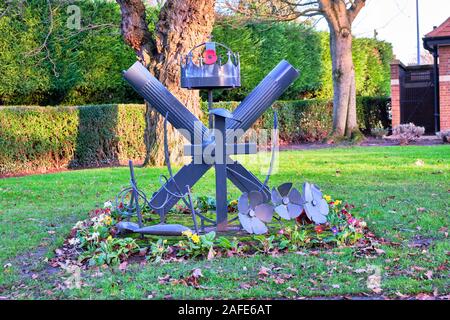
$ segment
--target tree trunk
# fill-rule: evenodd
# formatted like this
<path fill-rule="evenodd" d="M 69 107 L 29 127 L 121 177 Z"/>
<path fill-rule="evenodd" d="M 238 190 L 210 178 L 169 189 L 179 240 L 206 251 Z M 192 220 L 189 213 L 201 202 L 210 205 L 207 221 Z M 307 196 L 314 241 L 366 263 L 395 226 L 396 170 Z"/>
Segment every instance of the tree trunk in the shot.
<path fill-rule="evenodd" d="M 122 15 L 122 32 L 126 43 L 134 49 L 140 59 L 168 90 L 173 94 L 191 111 L 197 116 L 201 115 L 199 92 L 180 88 L 180 56 L 187 54 L 192 47 L 207 40 L 212 31 L 215 18 L 214 6 L 216 0 L 167 0 L 161 10 L 154 36 L 148 31 L 144 7 L 141 0 L 116 0 L 121 5 Z M 147 105 L 146 112 L 146 127 L 144 140 L 146 147 L 146 154 L 144 165 L 153 165 L 160 166 L 164 164 L 163 136 L 163 123 L 162 118 L 151 106 Z M 168 130 L 168 139 L 171 161 L 178 164 L 182 162 L 182 154 L 184 142 L 184 138 L 170 126 Z"/>
<path fill-rule="evenodd" d="M 355 0 L 351 2 L 351 6 L 348 8 L 348 2 L 337 0 L 319 0 L 319 9 L 326 19 L 330 30 L 330 49 L 332 61 L 333 87 L 334 94 L 333 103 L 333 137 L 352 137 L 353 133 L 358 132 L 356 108 L 356 93 L 355 74 L 352 53 L 352 39 L 351 28 L 354 20 L 365 4 L 366 0 Z"/>
<path fill-rule="evenodd" d="M 352 53 L 352 37 L 349 31 L 336 32 L 330 28 L 330 48 L 332 60 L 333 86 L 334 91 L 333 106 L 333 136 L 344 136 L 351 137 L 352 133 L 357 130 L 355 74 Z"/>
<path fill-rule="evenodd" d="M 180 88 L 180 60 L 182 55 L 186 55 L 194 46 L 207 40 L 211 33 L 215 19 L 215 14 L 214 10 L 215 0 L 167 0 L 159 16 L 159 21 L 156 26 L 156 45 L 158 54 L 152 61 L 150 68 L 158 79 L 193 113 L 200 118 L 201 114 L 199 90 L 188 90 Z M 149 143 L 150 151 L 146 159 L 146 164 L 159 166 L 164 164 L 163 139 L 163 123 L 159 114 L 153 110 L 149 110 L 148 131 L 156 133 L 150 135 Z M 183 158 L 183 146 L 186 140 L 171 126 L 168 130 L 168 137 L 171 161 L 179 164 Z"/>

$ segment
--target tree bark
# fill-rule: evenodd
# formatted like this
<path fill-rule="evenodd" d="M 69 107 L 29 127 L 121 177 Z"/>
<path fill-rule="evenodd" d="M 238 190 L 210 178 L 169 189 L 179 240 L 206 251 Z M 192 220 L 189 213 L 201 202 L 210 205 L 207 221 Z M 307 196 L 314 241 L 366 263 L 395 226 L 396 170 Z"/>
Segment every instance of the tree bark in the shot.
<path fill-rule="evenodd" d="M 187 54 L 192 47 L 207 40 L 212 31 L 215 18 L 214 6 L 216 0 L 167 0 L 161 11 L 154 35 L 148 30 L 145 14 L 145 9 L 141 0 L 116 0 L 121 5 L 122 15 L 122 31 L 126 43 L 134 49 L 139 58 L 169 91 L 173 94 L 192 112 L 197 116 L 201 116 L 199 92 L 180 88 L 180 56 Z M 143 165 L 152 165 L 159 166 L 164 165 L 163 134 L 163 124 L 162 117 L 151 106 L 147 105 L 146 112 L 146 127 L 144 141 L 146 145 L 146 157 Z M 171 161 L 178 164 L 182 162 L 184 138 L 170 126 L 168 130 L 168 139 Z"/>
<path fill-rule="evenodd" d="M 330 49 L 332 61 L 333 85 L 333 131 L 332 135 L 336 137 L 351 137 L 355 132 L 359 131 L 357 123 L 356 102 L 356 92 L 355 73 L 352 54 L 352 38 L 351 29 L 353 21 L 366 2 L 361 0 L 356 0 L 354 5 L 349 10 L 344 1 L 332 0 L 319 0 L 320 9 L 328 23 L 330 31 Z"/>
<path fill-rule="evenodd" d="M 355 74 L 352 55 L 352 39 L 351 35 L 344 37 L 341 33 L 332 31 L 330 34 L 330 49 L 332 57 L 333 88 L 334 93 L 333 102 L 333 135 L 338 136 L 345 136 L 350 137 L 353 132 L 357 130 L 356 115 L 356 107 Z"/>

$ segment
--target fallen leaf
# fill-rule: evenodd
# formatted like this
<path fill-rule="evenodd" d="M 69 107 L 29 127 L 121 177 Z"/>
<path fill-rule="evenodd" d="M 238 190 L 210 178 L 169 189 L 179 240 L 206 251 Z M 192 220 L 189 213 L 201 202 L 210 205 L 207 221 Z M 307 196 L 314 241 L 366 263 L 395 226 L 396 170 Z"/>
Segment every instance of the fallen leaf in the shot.
<path fill-rule="evenodd" d="M 398 297 L 403 298 L 407 298 L 410 296 L 406 295 L 405 295 L 397 291 L 396 294 Z"/>
<path fill-rule="evenodd" d="M 298 293 L 298 289 L 296 288 L 288 287 L 286 290 L 297 294 Z"/>
<path fill-rule="evenodd" d="M 197 279 L 201 277 L 203 277 L 203 276 L 202 272 L 200 268 L 195 268 L 192 272 L 192 276 Z"/>
<path fill-rule="evenodd" d="M 418 207 L 420 208 L 416 208 L 417 212 L 425 212 L 426 210 L 426 208 L 422 207 Z"/>
<path fill-rule="evenodd" d="M 270 269 L 263 266 L 262 266 L 259 271 L 258 274 L 260 276 L 268 276 L 269 274 Z"/>
<path fill-rule="evenodd" d="M 174 279 L 170 282 L 175 285 L 177 284 L 181 284 L 187 286 L 192 286 L 196 288 L 202 288 L 199 284 L 199 279 L 203 276 L 202 272 L 200 268 L 196 268 L 192 270 L 191 275 L 185 278 L 175 279 Z"/>
<path fill-rule="evenodd" d="M 374 293 L 378 294 L 382 292 L 382 289 L 380 287 L 376 287 L 371 289 Z"/>
<path fill-rule="evenodd" d="M 415 271 L 425 271 L 426 269 L 422 267 L 416 266 L 412 266 L 412 269 Z"/>
<path fill-rule="evenodd" d="M 241 289 L 247 290 L 251 288 L 252 286 L 248 283 L 240 283 L 239 286 Z"/>
<path fill-rule="evenodd" d="M 167 275 L 166 275 L 162 277 L 158 277 L 158 283 L 161 284 L 165 284 L 169 282 L 171 277 L 168 273 Z"/>
<path fill-rule="evenodd" d="M 147 252 L 148 249 L 146 247 L 139 250 L 139 256 L 145 256 Z"/>
<path fill-rule="evenodd" d="M 214 251 L 212 246 L 211 246 L 208 253 L 207 258 L 207 260 L 211 260 L 214 259 L 215 253 L 215 251 Z"/>
<path fill-rule="evenodd" d="M 417 295 L 416 298 L 416 299 L 421 300 L 434 300 L 434 297 L 431 296 L 427 294 L 421 293 Z"/>
<path fill-rule="evenodd" d="M 128 263 L 127 261 L 122 261 L 124 262 L 120 263 L 119 268 L 119 270 L 123 272 L 126 271 Z"/>
<path fill-rule="evenodd" d="M 281 284 L 285 283 L 285 280 L 281 278 L 278 277 L 274 279 L 275 284 Z"/>

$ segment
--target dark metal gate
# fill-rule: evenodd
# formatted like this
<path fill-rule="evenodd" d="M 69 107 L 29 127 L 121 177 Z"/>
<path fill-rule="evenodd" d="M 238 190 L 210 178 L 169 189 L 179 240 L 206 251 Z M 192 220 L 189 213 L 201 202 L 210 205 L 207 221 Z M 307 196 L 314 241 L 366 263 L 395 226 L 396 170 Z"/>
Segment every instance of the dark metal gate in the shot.
<path fill-rule="evenodd" d="M 433 80 L 434 74 L 432 66 L 425 65 L 427 66 L 421 66 L 407 67 L 405 71 L 400 78 L 400 121 L 402 124 L 411 122 L 418 126 L 424 126 L 426 133 L 433 134 L 435 130 L 434 125 L 434 85 Z"/>

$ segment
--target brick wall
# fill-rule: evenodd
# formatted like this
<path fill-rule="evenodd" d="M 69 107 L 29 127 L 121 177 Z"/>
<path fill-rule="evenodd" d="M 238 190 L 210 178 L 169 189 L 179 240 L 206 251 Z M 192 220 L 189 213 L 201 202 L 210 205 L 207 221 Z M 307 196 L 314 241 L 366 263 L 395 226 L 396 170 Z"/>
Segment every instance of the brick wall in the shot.
<path fill-rule="evenodd" d="M 439 64 L 440 100 L 440 130 L 450 130 L 450 46 L 440 46 L 439 49 Z"/>
<path fill-rule="evenodd" d="M 398 60 L 394 60 L 391 64 L 391 96 L 392 128 L 400 124 L 400 77 L 404 69 L 404 65 Z"/>

